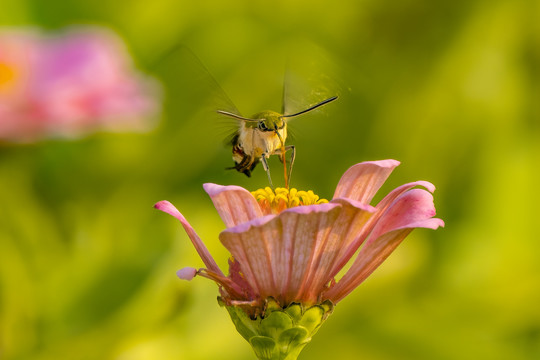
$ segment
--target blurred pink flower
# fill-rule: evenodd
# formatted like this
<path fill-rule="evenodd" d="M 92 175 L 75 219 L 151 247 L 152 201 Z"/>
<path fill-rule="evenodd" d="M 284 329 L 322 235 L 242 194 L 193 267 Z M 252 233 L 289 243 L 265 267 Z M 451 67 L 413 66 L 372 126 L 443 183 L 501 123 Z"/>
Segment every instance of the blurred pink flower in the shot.
<path fill-rule="evenodd" d="M 255 198 L 253 194 L 238 186 L 203 185 L 227 228 L 219 236 L 221 242 L 232 254 L 229 264 L 229 276 L 224 275 L 197 234 L 179 211 L 168 201 L 160 201 L 155 207 L 177 218 L 185 229 L 206 267 L 202 269 L 184 268 L 177 273 L 180 278 L 189 280 L 198 275 L 214 280 L 220 287 L 222 298 L 226 305 L 241 306 L 253 314 L 260 314 L 266 298 L 273 297 L 283 308 L 294 302 L 308 305 L 321 303 L 328 299 L 335 304 L 340 301 L 365 280 L 390 254 L 414 228 L 425 228 L 436 229 L 445 223 L 436 217 L 432 194 L 435 188 L 431 183 L 423 181 L 408 183 L 393 190 L 375 206 L 368 205 L 375 194 L 399 162 L 394 160 L 384 160 L 360 163 L 349 168 L 339 181 L 332 200 L 328 203 L 320 203 L 312 193 L 304 196 L 311 197 L 310 205 L 305 205 L 302 197 L 289 201 L 292 197 L 275 196 Z M 334 279 L 349 261 L 352 265 L 338 281 Z M 303 205 L 290 207 L 291 203 Z M 413 189 L 418 186 L 428 189 Z"/>
<path fill-rule="evenodd" d="M 73 137 L 100 130 L 119 131 L 129 130 L 142 131 L 150 128 L 159 111 L 159 88 L 156 81 L 137 72 L 125 47 L 119 38 L 111 32 L 99 28 L 71 28 L 63 34 L 54 36 L 46 35 L 36 30 L 12 30 L 0 32 L 0 140 L 23 142 L 33 141 L 46 137 Z"/>

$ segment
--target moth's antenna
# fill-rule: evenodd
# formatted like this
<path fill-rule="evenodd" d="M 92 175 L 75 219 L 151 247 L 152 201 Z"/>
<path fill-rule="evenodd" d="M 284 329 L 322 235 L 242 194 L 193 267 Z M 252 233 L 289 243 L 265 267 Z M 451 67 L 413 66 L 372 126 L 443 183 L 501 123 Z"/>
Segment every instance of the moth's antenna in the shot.
<path fill-rule="evenodd" d="M 217 110 L 216 112 L 223 115 L 234 118 L 239 120 L 251 122 L 258 122 L 262 120 L 258 120 L 246 118 L 236 114 L 222 110 Z"/>
<path fill-rule="evenodd" d="M 338 96 L 334 96 L 319 103 L 310 107 L 311 108 L 306 109 L 294 114 L 288 115 L 282 115 L 281 118 L 289 118 L 297 116 L 313 110 L 317 108 L 335 100 L 339 97 Z"/>

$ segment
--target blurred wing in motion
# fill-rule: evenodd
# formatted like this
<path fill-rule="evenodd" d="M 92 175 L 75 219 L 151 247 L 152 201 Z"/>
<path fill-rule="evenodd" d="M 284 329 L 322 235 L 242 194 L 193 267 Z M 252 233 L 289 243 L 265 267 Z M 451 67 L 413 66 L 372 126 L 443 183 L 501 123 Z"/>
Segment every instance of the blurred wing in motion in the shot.
<path fill-rule="evenodd" d="M 236 119 L 218 114 L 217 109 L 240 115 L 239 111 L 202 63 L 187 47 L 179 45 L 161 55 L 151 68 L 152 72 L 161 80 L 165 93 L 165 99 L 164 110 L 166 118 L 162 130 L 165 134 L 159 146 L 162 151 L 167 151 L 176 153 L 184 171 L 202 171 L 209 167 L 215 166 L 216 157 L 220 157 L 226 154 L 230 158 L 230 153 L 224 152 L 222 147 L 223 139 L 228 136 L 229 143 L 239 127 Z"/>
<path fill-rule="evenodd" d="M 283 105 L 282 112 L 286 115 L 294 114 L 300 112 L 325 100 L 336 96 L 340 96 L 342 87 L 337 80 L 338 78 L 336 66 L 323 49 L 311 44 L 299 45 L 289 60 L 284 80 L 283 97 Z M 326 106 L 322 106 L 312 111 L 315 113 L 326 110 Z"/>
<path fill-rule="evenodd" d="M 231 118 L 216 113 L 217 109 L 242 116 L 239 111 L 207 69 L 191 50 L 185 46 L 179 45 L 170 50 L 155 63 L 154 68 L 160 74 L 167 90 L 166 99 L 167 103 L 170 107 L 170 115 L 179 121 L 187 122 L 196 121 L 207 132 L 214 130 L 226 123 L 230 132 L 237 127 L 237 122 Z"/>

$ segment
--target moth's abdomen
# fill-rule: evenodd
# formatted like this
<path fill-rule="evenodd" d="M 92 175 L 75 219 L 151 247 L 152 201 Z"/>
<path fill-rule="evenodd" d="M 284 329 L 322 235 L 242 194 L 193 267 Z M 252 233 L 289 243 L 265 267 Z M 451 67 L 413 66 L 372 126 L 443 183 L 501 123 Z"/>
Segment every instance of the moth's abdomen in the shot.
<path fill-rule="evenodd" d="M 255 167 L 258 163 L 259 159 L 253 157 L 245 153 L 242 146 L 238 142 L 238 135 L 233 138 L 232 157 L 236 165 L 230 169 L 235 169 L 239 172 L 243 173 L 250 178 L 251 172 Z"/>

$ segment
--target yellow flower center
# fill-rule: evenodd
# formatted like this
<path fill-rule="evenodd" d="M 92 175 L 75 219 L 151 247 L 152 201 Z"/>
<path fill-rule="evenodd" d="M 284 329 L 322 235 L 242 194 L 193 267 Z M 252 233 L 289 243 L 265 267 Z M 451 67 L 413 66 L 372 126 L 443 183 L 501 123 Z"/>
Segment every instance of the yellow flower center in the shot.
<path fill-rule="evenodd" d="M 307 191 L 299 191 L 294 188 L 289 189 L 283 188 L 276 188 L 274 192 L 269 186 L 268 187 L 251 192 L 259 204 L 265 214 L 275 214 L 292 207 L 304 205 L 309 205 L 327 203 L 328 200 L 319 198 L 319 196 L 315 194 L 311 190 Z"/>
<path fill-rule="evenodd" d="M 6 88 L 12 83 L 16 80 L 16 72 L 14 68 L 8 64 L 1 62 L 0 63 L 0 91 L 2 88 Z"/>

